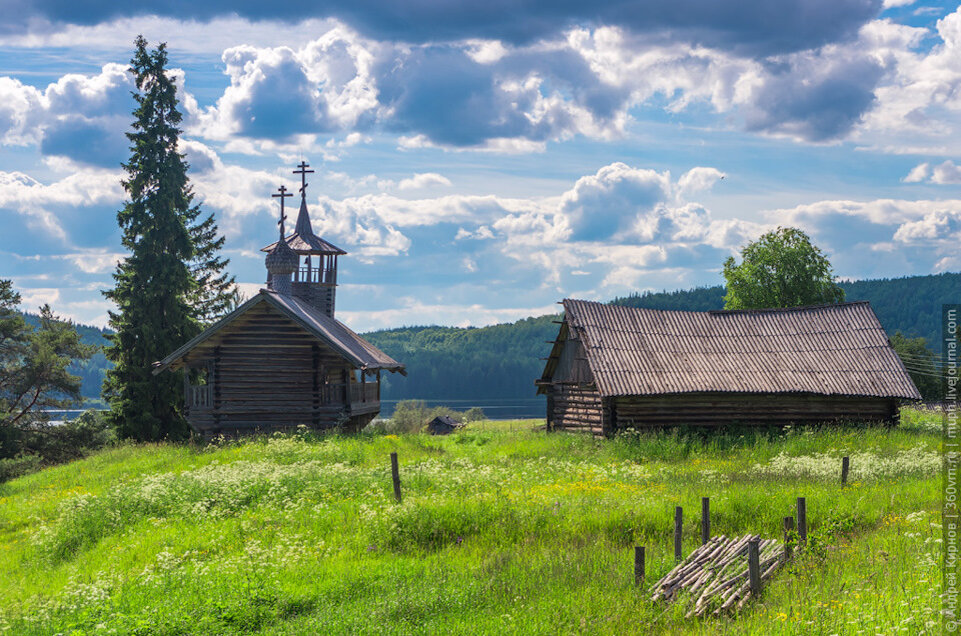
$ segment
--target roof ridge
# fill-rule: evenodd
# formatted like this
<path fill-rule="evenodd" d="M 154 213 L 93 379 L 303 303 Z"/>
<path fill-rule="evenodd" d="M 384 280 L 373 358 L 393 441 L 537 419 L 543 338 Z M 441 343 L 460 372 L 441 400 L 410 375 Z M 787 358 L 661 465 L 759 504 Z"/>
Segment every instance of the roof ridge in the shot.
<path fill-rule="evenodd" d="M 870 305 L 870 301 L 866 300 L 849 301 L 837 303 L 830 303 L 779 308 L 732 309 L 710 310 L 705 311 L 677 309 L 662 309 L 642 307 L 635 307 L 627 305 L 616 305 L 606 302 L 566 298 L 561 303 L 562 305 L 569 302 L 588 304 L 621 310 L 648 311 L 652 312 L 698 314 L 721 314 L 776 313 L 784 313 L 817 309 L 853 306 L 858 305 Z"/>
<path fill-rule="evenodd" d="M 800 311 L 825 308 L 829 308 L 870 304 L 868 300 L 860 300 L 856 301 L 849 301 L 837 303 L 830 303 L 779 308 L 758 308 L 752 309 L 710 310 L 702 313 L 719 314 L 750 313 L 784 313 L 794 311 Z"/>

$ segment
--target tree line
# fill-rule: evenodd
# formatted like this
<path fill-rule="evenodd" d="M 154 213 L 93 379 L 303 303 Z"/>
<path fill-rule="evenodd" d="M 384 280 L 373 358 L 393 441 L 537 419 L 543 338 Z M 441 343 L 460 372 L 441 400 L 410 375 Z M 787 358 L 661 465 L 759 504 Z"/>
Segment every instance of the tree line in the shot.
<path fill-rule="evenodd" d="M 381 330 L 364 334 L 367 339 L 393 357 L 407 364 L 408 375 L 385 374 L 381 390 L 383 399 L 471 400 L 533 397 L 533 379 L 540 376 L 550 345 L 546 343 L 556 336 L 560 314 L 520 320 L 516 322 L 478 328 L 423 326 Z M 910 362 L 927 357 L 933 366 L 939 357 L 941 336 L 940 306 L 961 297 L 961 272 L 943 274 L 845 282 L 839 283 L 848 301 L 869 300 L 896 349 Z M 724 309 L 725 288 L 719 285 L 686 290 L 637 293 L 612 300 L 612 304 L 666 310 L 706 311 Z M 81 394 L 90 401 L 100 399 L 102 382 L 110 364 L 99 349 L 90 359 L 76 361 L 69 369 L 82 378 Z M 110 331 L 78 324 L 82 343 L 99 347 L 108 342 Z M 937 378 L 915 373 L 915 383 L 928 397 L 936 393 Z M 28 314 L 25 319 L 34 326 L 40 324 L 37 316 Z M 936 375 L 939 369 L 927 369 Z"/>
<path fill-rule="evenodd" d="M 550 349 L 549 341 L 556 337 L 560 315 L 526 319 L 513 323 L 481 328 L 422 327 L 385 330 L 364 334 L 371 342 L 408 367 L 408 376 L 391 375 L 386 377 L 382 390 L 383 399 L 405 399 L 416 398 L 438 400 L 534 397 L 533 381 L 540 376 Z M 926 399 L 937 399 L 940 369 L 936 367 L 941 337 L 941 304 L 961 299 L 961 273 L 839 283 L 849 301 L 866 300 L 870 302 L 897 351 L 903 358 L 917 386 Z M 707 311 L 724 309 L 725 287 L 718 286 L 679 291 L 645 292 L 613 300 L 612 304 L 665 310 Z"/>

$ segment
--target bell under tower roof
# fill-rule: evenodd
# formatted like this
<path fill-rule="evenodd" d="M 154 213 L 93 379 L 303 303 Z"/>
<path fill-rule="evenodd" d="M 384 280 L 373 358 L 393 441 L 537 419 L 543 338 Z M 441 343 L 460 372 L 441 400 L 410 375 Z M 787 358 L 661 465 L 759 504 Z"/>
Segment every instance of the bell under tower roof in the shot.
<path fill-rule="evenodd" d="M 315 235 L 313 231 L 306 202 L 306 174 L 315 172 L 312 170 L 308 170 L 309 164 L 303 161 L 293 173 L 300 174 L 302 179 L 302 186 L 300 190 L 302 197 L 294 233 L 286 237 L 285 241 L 292 250 L 299 255 L 344 255 L 348 253 L 338 247 Z M 265 247 L 260 251 L 270 252 L 277 244 L 276 242 Z"/>

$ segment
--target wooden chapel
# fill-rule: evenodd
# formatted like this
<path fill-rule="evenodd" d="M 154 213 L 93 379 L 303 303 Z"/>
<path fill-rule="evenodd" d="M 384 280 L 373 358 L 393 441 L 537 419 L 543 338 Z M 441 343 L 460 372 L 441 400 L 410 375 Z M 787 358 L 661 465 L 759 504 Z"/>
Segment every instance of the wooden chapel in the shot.
<path fill-rule="evenodd" d="M 338 257 L 347 253 L 314 234 L 306 202 L 308 163 L 302 162 L 294 172 L 302 177 L 300 208 L 293 233 L 285 236 L 284 199 L 292 196 L 283 185 L 273 197 L 280 199 L 279 240 L 261 250 L 266 252 L 267 284 L 258 294 L 159 362 L 154 363 L 154 374 L 184 369 L 185 416 L 193 431 L 205 437 L 289 430 L 303 425 L 315 429 L 361 430 L 380 412 L 380 384 L 382 371 L 405 373 L 405 368 L 335 318 Z"/>

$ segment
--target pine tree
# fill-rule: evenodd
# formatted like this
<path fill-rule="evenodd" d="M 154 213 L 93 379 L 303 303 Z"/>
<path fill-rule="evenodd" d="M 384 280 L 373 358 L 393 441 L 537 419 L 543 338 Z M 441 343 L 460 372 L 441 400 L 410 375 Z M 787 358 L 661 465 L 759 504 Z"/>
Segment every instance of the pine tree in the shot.
<path fill-rule="evenodd" d="M 79 334 L 71 323 L 59 320 L 47 305 L 41 307 L 38 328 L 34 329 L 17 310 L 21 298 L 9 280 L 0 280 L 0 459 L 12 457 L 23 451 L 23 440 L 26 435 L 38 435 L 49 418 L 48 409 L 73 407 L 80 399 L 81 379 L 69 371 L 72 363 L 89 359 L 95 348 L 82 344 Z"/>
<path fill-rule="evenodd" d="M 114 272 L 115 287 L 103 294 L 115 303 L 119 311 L 110 313 L 110 325 L 116 332 L 106 353 L 116 366 L 107 373 L 103 394 L 110 403 L 113 422 L 121 436 L 144 440 L 185 437 L 188 430 L 181 413 L 182 377 L 178 374 L 152 375 L 152 365 L 199 333 L 199 323 L 189 302 L 198 295 L 198 288 L 189 264 L 201 254 L 194 243 L 198 230 L 191 231 L 190 223 L 200 214 L 193 211 L 184 158 L 177 150 L 182 117 L 177 108 L 176 87 L 165 72 L 167 57 L 165 44 L 148 53 L 146 40 L 140 35 L 135 42 L 136 50 L 129 69 L 136 81 L 133 132 L 126 134 L 131 142 L 131 158 L 123 167 L 127 175 L 123 183 L 129 199 L 118 214 L 123 246 L 130 252 Z"/>
<path fill-rule="evenodd" d="M 80 398 L 80 379 L 67 370 L 74 358 L 88 359 L 94 350 L 82 344 L 78 334 L 71 324 L 58 320 L 47 305 L 41 306 L 40 327 L 36 330 L 28 324 L 16 309 L 21 297 L 14 289 L 10 280 L 0 280 L 0 429 L 26 428 L 47 420 L 45 409 L 73 406 Z M 0 448 L 0 457 L 8 456 L 10 448 Z M 0 440 L 6 436 L 0 432 Z"/>

